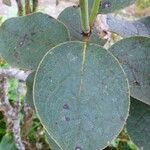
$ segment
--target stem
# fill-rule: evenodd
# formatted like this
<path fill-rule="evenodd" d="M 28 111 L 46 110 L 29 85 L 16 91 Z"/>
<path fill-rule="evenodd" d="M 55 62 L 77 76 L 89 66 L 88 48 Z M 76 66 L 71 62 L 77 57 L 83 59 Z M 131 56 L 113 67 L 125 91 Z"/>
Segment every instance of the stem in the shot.
<path fill-rule="evenodd" d="M 31 12 L 30 4 L 30 0 L 25 0 L 25 10 L 26 14 L 30 14 Z"/>
<path fill-rule="evenodd" d="M 92 28 L 95 22 L 99 8 L 101 0 L 94 0 L 93 5 L 91 10 L 90 21 L 90 27 Z"/>
<path fill-rule="evenodd" d="M 16 0 L 18 9 L 18 15 L 21 16 L 23 15 L 23 9 L 21 0 Z"/>
<path fill-rule="evenodd" d="M 88 0 L 80 0 L 80 11 L 81 25 L 83 33 L 88 34 L 90 31 L 89 21 L 88 6 Z"/>
<path fill-rule="evenodd" d="M 32 6 L 32 12 L 35 12 L 38 5 L 38 0 L 32 0 L 33 5 Z"/>

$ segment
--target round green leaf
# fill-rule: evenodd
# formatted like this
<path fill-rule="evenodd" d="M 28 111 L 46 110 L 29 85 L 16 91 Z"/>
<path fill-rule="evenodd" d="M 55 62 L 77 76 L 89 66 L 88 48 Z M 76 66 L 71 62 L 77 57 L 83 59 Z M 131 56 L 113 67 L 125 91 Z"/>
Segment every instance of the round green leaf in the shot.
<path fill-rule="evenodd" d="M 141 149 L 145 150 L 149 150 L 150 148 L 150 142 L 147 141 L 149 141 L 150 133 L 150 106 L 137 100 L 133 98 L 131 98 L 131 104 L 130 113 L 129 117 L 127 121 L 127 129 L 130 136 L 133 141 Z"/>
<path fill-rule="evenodd" d="M 134 0 L 101 0 L 100 8 L 99 9 L 99 13 L 103 14 L 110 13 L 114 11 L 122 9 L 134 3 L 136 1 Z M 88 0 L 89 2 L 89 8 L 91 9 L 93 4 L 93 0 Z"/>
<path fill-rule="evenodd" d="M 120 41 L 113 45 L 110 49 L 110 50 L 113 54 L 119 61 L 122 65 L 128 77 L 130 85 L 131 95 L 132 96 L 135 98 L 140 100 L 148 104 L 150 104 L 150 38 L 146 37 L 130 37 L 132 38 L 127 38 Z"/>
<path fill-rule="evenodd" d="M 77 42 L 69 42 L 61 44 L 50 50 L 44 57 L 38 67 L 35 77 L 33 89 L 33 95 L 35 107 L 43 125 L 49 134 L 63 150 L 96 150 L 101 149 L 108 145 L 120 132 L 126 120 L 128 114 L 129 98 L 128 83 L 123 71 L 118 62 L 107 50 L 95 44 L 89 44 L 75 41 Z"/>
<path fill-rule="evenodd" d="M 80 20 L 80 11 L 79 7 L 69 7 L 67 8 L 63 11 L 61 13 L 58 17 L 58 19 L 64 23 L 68 28 L 70 32 L 71 40 L 75 41 L 79 40 L 77 41 L 82 41 L 82 32 Z M 93 31 L 90 37 L 90 42 L 98 44 L 103 46 L 106 42 L 106 40 L 102 39 L 100 39 L 100 37 L 96 30 L 95 26 L 93 30 Z"/>
<path fill-rule="evenodd" d="M 47 51 L 58 44 L 69 40 L 69 34 L 67 29 L 64 24 L 57 20 L 45 14 L 41 13 L 36 13 L 31 15 L 23 17 L 12 18 L 8 20 L 5 21 L 0 28 L 0 55 L 5 58 L 10 65 L 15 66 L 20 68 L 31 69 L 36 69 L 37 66 L 44 55 Z"/>

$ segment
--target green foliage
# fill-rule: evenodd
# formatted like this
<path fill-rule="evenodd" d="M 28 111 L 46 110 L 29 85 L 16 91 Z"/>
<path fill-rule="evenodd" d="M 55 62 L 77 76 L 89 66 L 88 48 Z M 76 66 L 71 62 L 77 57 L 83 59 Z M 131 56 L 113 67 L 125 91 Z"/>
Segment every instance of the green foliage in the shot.
<path fill-rule="evenodd" d="M 9 79 L 9 84 L 8 91 L 9 89 L 8 93 L 9 99 L 12 101 L 16 101 L 16 91 L 17 85 L 18 83 L 16 79 L 11 79 L 10 81 Z"/>
<path fill-rule="evenodd" d="M 17 149 L 14 142 L 12 135 L 8 134 L 6 134 L 3 138 L 1 142 L 0 143 L 0 150 L 17 150 Z"/>
<path fill-rule="evenodd" d="M 26 130 L 26 135 L 29 143 L 32 145 L 33 149 L 38 149 L 36 145 L 36 143 L 40 143 L 43 149 L 46 150 L 51 150 L 48 143 L 47 143 L 45 138 L 45 134 L 41 134 L 44 133 L 44 130 L 39 120 L 36 115 L 34 115 L 32 121 L 32 126 L 28 129 L 28 133 Z"/>
<path fill-rule="evenodd" d="M 147 8 L 150 7 L 150 1 L 148 0 L 136 0 L 136 4 L 138 8 L 139 7 L 141 9 Z"/>
<path fill-rule="evenodd" d="M 109 49 L 113 54 L 119 61 L 123 67 L 126 73 L 130 84 L 130 88 L 131 96 L 132 96 L 148 104 L 150 104 L 150 76 L 149 78 L 150 70 L 150 57 L 149 59 L 150 53 L 150 38 L 140 36 L 142 37 L 133 37 L 124 39 L 120 41 L 115 44 Z"/>
<path fill-rule="evenodd" d="M 45 14 L 40 13 L 36 13 L 28 16 L 13 18 L 8 20 L 3 23 L 0 29 L 0 45 L 1 47 L 0 52 L 1 56 L 5 58 L 9 64 L 16 67 L 34 70 L 35 69 L 45 53 L 51 48 L 57 45 L 58 44 L 69 40 L 69 34 L 67 29 L 64 25 L 64 24 L 57 20 Z"/>
<path fill-rule="evenodd" d="M 36 73 L 33 91 L 34 97 L 34 103 L 38 114 L 41 119 L 42 123 L 50 135 L 58 144 L 61 148 L 67 150 L 80 148 L 81 149 L 99 149 L 103 148 L 113 139 L 118 135 L 123 126 L 128 114 L 129 100 L 128 85 L 124 73 L 116 59 L 106 50 L 98 45 L 92 44 L 87 45 L 86 43 L 78 42 L 69 42 L 57 46 L 48 52 L 41 61 Z"/>
<path fill-rule="evenodd" d="M 133 98 L 131 98 L 131 104 L 130 113 L 129 117 L 127 121 L 127 129 L 132 140 L 138 145 L 140 149 L 149 150 L 150 146 L 149 138 L 150 134 L 150 109 L 149 105 L 148 105 Z"/>
<path fill-rule="evenodd" d="M 6 132 L 6 124 L 2 113 L 0 111 L 0 141 L 1 141 Z"/>

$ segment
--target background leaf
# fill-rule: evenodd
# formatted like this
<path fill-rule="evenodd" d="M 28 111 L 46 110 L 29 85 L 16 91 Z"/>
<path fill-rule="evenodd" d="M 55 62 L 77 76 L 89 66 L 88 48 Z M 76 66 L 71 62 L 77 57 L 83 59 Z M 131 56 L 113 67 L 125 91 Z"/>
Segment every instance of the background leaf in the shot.
<path fill-rule="evenodd" d="M 147 150 L 149 150 L 150 146 L 150 142 L 147 141 L 149 141 L 150 133 L 150 106 L 139 101 L 133 98 L 131 98 L 131 104 L 130 113 L 129 117 L 127 121 L 127 128 L 128 132 L 130 135 L 132 140 L 138 145 L 140 149 Z"/>
<path fill-rule="evenodd" d="M 99 11 L 100 14 L 110 13 L 120 9 L 122 9 L 134 3 L 136 1 L 134 0 L 118 0 L 120 1 L 116 0 L 101 0 L 101 3 Z M 93 2 L 93 0 L 87 0 L 89 1 L 89 5 L 90 9 L 91 9 Z"/>
<path fill-rule="evenodd" d="M 26 103 L 32 108 L 35 109 L 33 101 L 33 93 L 32 95 L 33 89 L 33 84 L 35 75 L 35 71 L 31 73 L 30 73 L 26 80 L 26 84 L 27 90 L 25 98 Z"/>
<path fill-rule="evenodd" d="M 33 90 L 33 94 L 36 110 L 44 126 L 52 138 L 59 144 L 62 149 L 69 150 L 80 149 L 92 150 L 101 149 L 108 145 L 108 141 L 112 141 L 120 132 L 126 120 L 128 114 L 129 100 L 128 85 L 124 74 L 119 64 L 113 56 L 108 51 L 97 45 L 93 44 L 88 44 L 80 42 L 68 42 L 64 44 L 61 44 L 50 50 L 41 62 L 36 73 Z"/>
<path fill-rule="evenodd" d="M 119 35 L 123 37 L 136 36 L 134 35 L 150 36 L 150 17 L 145 17 L 135 21 L 129 21 L 121 19 L 116 18 L 111 15 L 107 15 L 106 19 L 107 21 L 108 27 L 109 25 L 109 30 L 112 32 L 114 32 Z"/>
<path fill-rule="evenodd" d="M 13 140 L 12 136 L 8 134 L 6 134 L 2 139 L 2 141 L 0 143 L 0 150 L 17 150 L 17 149 Z"/>
<path fill-rule="evenodd" d="M 122 65 L 128 77 L 130 85 L 131 95 L 132 96 L 148 104 L 150 104 L 150 60 L 150 38 L 146 37 L 130 37 L 132 38 L 127 38 L 120 41 L 115 44 L 109 49 L 113 54 L 119 61 Z"/>
<path fill-rule="evenodd" d="M 69 7 L 67 8 L 63 11 L 61 13 L 58 17 L 58 19 L 64 23 L 65 24 L 66 24 L 70 32 L 71 38 L 71 40 L 76 41 L 76 40 L 81 41 L 82 41 L 82 31 L 80 21 L 80 9 L 77 7 Z M 90 42 L 98 44 L 103 45 L 106 43 L 106 40 L 100 39 L 100 36 L 96 30 L 94 26 L 94 28 L 93 31 L 90 37 Z"/>
<path fill-rule="evenodd" d="M 5 58 L 10 65 L 15 66 L 20 68 L 31 69 L 35 69 L 42 58 L 47 51 L 58 44 L 69 40 L 69 34 L 67 29 L 64 25 L 64 24 L 57 20 L 45 14 L 40 13 L 36 13 L 31 15 L 23 17 L 12 18 L 8 20 L 3 23 L 0 29 L 0 55 Z"/>

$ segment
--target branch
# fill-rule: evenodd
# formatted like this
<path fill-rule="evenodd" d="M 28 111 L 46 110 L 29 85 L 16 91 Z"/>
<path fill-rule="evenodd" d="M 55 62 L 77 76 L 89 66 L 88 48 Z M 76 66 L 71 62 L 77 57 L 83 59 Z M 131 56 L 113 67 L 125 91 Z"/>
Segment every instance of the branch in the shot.
<path fill-rule="evenodd" d="M 17 149 L 20 150 L 25 150 L 25 148 L 22 142 L 20 134 L 20 122 L 19 118 L 20 108 L 20 94 L 21 94 L 19 90 L 20 86 L 19 84 L 18 89 L 17 102 L 15 107 L 12 107 L 12 106 L 9 101 L 8 98 L 7 94 L 8 92 L 8 85 L 7 78 L 1 75 L 0 78 L 0 99 L 1 97 L 0 102 L 0 111 L 2 111 L 6 120 L 7 125 L 9 129 L 13 132 L 14 137 Z"/>
<path fill-rule="evenodd" d="M 3 76 L 7 77 L 8 78 L 14 78 L 20 81 L 25 81 L 28 76 L 30 73 L 31 72 L 27 71 L 26 72 L 15 68 L 7 69 L 1 69 L 0 67 L 0 75 Z"/>

